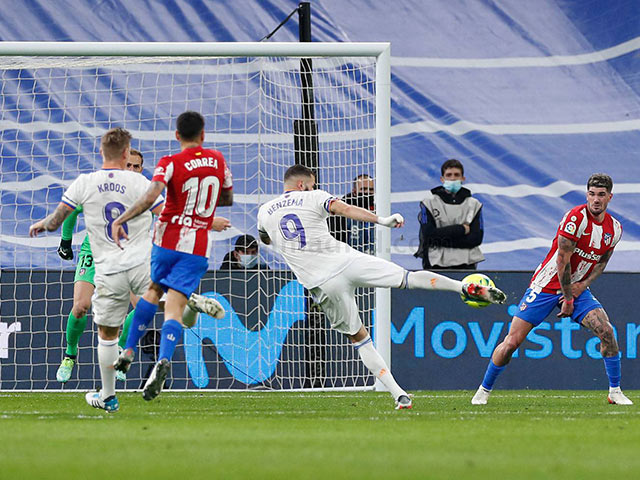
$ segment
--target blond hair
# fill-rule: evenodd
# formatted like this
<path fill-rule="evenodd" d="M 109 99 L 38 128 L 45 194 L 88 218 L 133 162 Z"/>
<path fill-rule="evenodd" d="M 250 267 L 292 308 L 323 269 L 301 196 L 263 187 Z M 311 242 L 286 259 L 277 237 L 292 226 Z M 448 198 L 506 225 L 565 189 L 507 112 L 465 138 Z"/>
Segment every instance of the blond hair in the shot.
<path fill-rule="evenodd" d="M 119 127 L 108 130 L 102 137 L 101 144 L 102 153 L 106 160 L 116 160 L 124 151 L 128 146 L 129 148 L 132 135 L 127 130 Z"/>

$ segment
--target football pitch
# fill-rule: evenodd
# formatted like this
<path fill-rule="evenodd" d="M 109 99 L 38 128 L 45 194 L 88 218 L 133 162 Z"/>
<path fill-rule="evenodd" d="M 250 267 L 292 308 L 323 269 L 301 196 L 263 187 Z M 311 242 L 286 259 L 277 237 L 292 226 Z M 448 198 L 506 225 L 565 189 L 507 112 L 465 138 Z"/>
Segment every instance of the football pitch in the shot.
<path fill-rule="evenodd" d="M 146 403 L 138 393 L 119 393 L 121 411 L 111 415 L 85 405 L 83 393 L 0 393 L 0 479 L 43 478 L 47 479 L 150 478 L 190 479 L 197 478 L 283 478 L 362 479 L 402 478 L 452 479 L 549 478 L 565 479 L 638 478 L 640 474 L 640 391 L 625 392 L 637 403 L 629 408 L 607 404 L 604 391 L 496 391 L 487 406 L 471 406 L 472 391 L 415 391 L 413 410 L 396 411 L 388 394 L 373 392 L 343 393 L 162 393 L 154 402 Z"/>

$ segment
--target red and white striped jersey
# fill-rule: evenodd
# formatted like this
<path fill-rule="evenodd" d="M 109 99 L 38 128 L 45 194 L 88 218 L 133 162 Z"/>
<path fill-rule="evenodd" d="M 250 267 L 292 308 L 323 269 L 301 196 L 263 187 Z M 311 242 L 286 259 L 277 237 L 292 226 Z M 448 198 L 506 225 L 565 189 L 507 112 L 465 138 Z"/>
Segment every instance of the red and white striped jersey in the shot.
<path fill-rule="evenodd" d="M 586 204 L 574 208 L 565 214 L 559 226 L 550 250 L 546 257 L 536 270 L 531 281 L 531 288 L 536 288 L 546 293 L 557 293 L 561 290 L 556 264 L 558 245 L 558 236 L 562 236 L 576 242 L 576 246 L 570 260 L 571 270 L 571 282 L 575 283 L 587 278 L 595 266 L 606 252 L 613 249 L 620 240 L 622 233 L 622 227 L 619 221 L 606 212 L 602 223 L 597 223 L 589 212 Z"/>
<path fill-rule="evenodd" d="M 167 249 L 208 257 L 212 240 L 211 227 L 221 189 L 228 190 L 232 188 L 232 177 L 221 152 L 199 147 L 188 148 L 177 154 L 163 157 L 158 163 L 151 181 L 161 181 L 167 186 L 166 201 L 154 230 L 154 244 Z"/>

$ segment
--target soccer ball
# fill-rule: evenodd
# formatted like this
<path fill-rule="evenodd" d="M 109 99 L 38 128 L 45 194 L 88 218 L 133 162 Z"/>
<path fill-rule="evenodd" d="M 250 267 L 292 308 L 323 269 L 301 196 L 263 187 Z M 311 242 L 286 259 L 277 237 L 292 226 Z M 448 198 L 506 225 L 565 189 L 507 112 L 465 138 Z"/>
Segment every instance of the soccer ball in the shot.
<path fill-rule="evenodd" d="M 495 287 L 494 282 L 487 276 L 483 274 L 478 273 L 474 273 L 469 275 L 462 279 L 462 283 L 473 283 L 486 286 L 490 286 Z M 461 294 L 461 299 L 468 305 L 474 308 L 482 308 L 490 305 L 490 302 L 474 299 L 469 298 L 463 294 Z"/>

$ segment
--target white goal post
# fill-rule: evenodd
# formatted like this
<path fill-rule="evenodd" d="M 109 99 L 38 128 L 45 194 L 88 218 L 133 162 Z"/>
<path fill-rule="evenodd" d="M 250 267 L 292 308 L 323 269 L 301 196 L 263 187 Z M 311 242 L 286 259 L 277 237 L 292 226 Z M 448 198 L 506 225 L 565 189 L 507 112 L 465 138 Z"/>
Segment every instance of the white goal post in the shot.
<path fill-rule="evenodd" d="M 233 172 L 236 206 L 217 210 L 220 216 L 231 216 L 234 229 L 215 244 L 210 263 L 211 276 L 203 281 L 202 291 L 209 289 L 242 305 L 229 321 L 229 333 L 221 333 L 202 321 L 184 337 L 183 374 L 168 388 L 267 389 L 381 388 L 335 332 L 324 325 L 319 338 L 300 322 L 280 326 L 288 321 L 277 309 L 304 309 L 307 320 L 315 311 L 307 297 L 303 304 L 290 299 L 302 293 L 276 255 L 261 246 L 259 266 L 249 272 L 218 273 L 225 252 L 231 252 L 239 235 L 255 233 L 255 214 L 260 203 L 280 192 L 282 171 L 301 155 L 293 125 L 301 119 L 300 93 L 309 87 L 316 99 L 313 133 L 318 150 L 310 154 L 318 160 L 319 186 L 338 196 L 347 194 L 362 173 L 375 181 L 375 213 L 390 216 L 390 43 L 242 43 L 0 42 L 0 74 L 2 78 L 0 129 L 2 147 L 0 171 L 0 255 L 2 302 L 0 321 L 0 390 L 84 389 L 98 384 L 98 373 L 92 322 L 80 343 L 77 372 L 63 388 L 54 375 L 64 351 L 64 328 L 71 307 L 75 264 L 56 258 L 59 232 L 30 240 L 26 234 L 29 224 L 54 210 L 65 187 L 79 174 L 99 168 L 99 136 L 109 128 L 122 125 L 134 135 L 133 147 L 143 151 L 147 176 L 161 156 L 178 151 L 179 145 L 170 138 L 178 114 L 187 109 L 202 111 L 206 121 L 206 145 L 223 151 Z M 391 295 L 389 289 L 376 289 L 375 293 L 358 293 L 366 323 L 375 321 L 374 338 L 379 352 L 390 366 Z M 362 247 L 380 257 L 390 259 L 390 230 L 376 225 L 374 238 Z M 332 352 L 319 354 L 323 378 L 308 380 L 310 359 L 326 340 Z M 302 58 L 313 60 L 312 87 L 301 85 L 299 66 Z M 142 364 L 127 381 L 125 388 L 136 389 L 145 375 Z M 244 350 L 234 345 L 242 316 L 259 318 L 242 326 Z M 83 241 L 82 219 L 72 242 L 76 247 Z M 269 333 L 268 323 L 284 330 Z M 350 225 L 348 235 L 361 227 Z M 213 347 L 202 354 L 204 343 Z M 277 349 L 267 343 L 276 338 Z"/>

